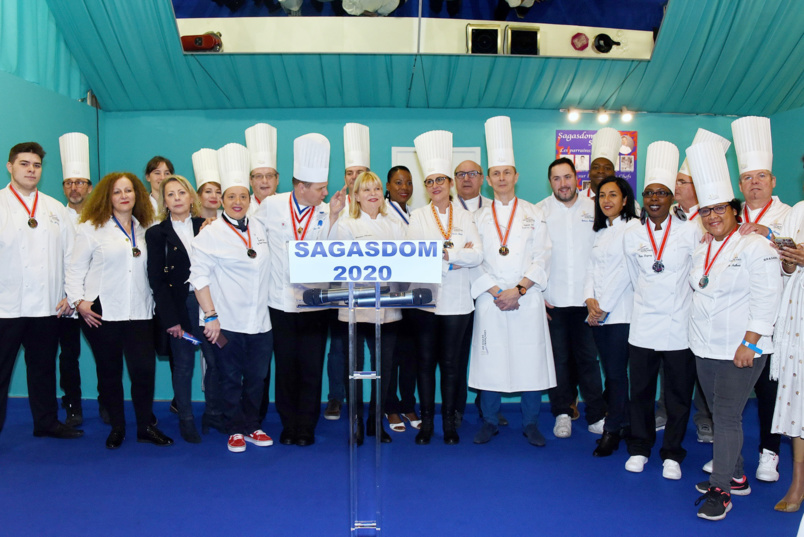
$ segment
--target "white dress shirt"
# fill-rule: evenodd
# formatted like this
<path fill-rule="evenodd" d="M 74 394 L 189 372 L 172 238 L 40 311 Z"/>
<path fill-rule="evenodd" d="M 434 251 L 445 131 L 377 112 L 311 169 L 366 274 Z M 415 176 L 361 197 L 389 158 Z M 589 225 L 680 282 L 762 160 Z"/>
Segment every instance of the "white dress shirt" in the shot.
<path fill-rule="evenodd" d="M 593 298 L 597 300 L 601 310 L 610 313 L 603 324 L 627 324 L 631 322 L 634 292 L 628 271 L 623 246 L 623 238 L 626 230 L 632 227 L 641 225 L 639 219 L 635 218 L 627 222 L 618 216 L 612 223 L 607 222 L 607 227 L 597 231 L 585 279 L 584 288 L 585 303 L 586 298 Z"/>
<path fill-rule="evenodd" d="M 692 267 L 687 281 L 694 291 L 689 324 L 689 338 L 690 348 L 696 356 L 722 360 L 732 360 L 747 331 L 756 332 L 762 336 L 756 345 L 766 354 L 773 354 L 772 336 L 783 287 L 778 255 L 767 240 L 757 234 L 741 235 L 737 232 L 733 234 L 717 258 L 709 273 L 709 281 L 705 289 L 698 286 L 704 271 L 704 265 L 708 244 L 699 244 L 694 253 Z M 711 244 L 710 263 L 721 243 L 713 240 Z"/>
<path fill-rule="evenodd" d="M 373 220 L 366 212 L 362 212 L 358 218 L 353 218 L 348 215 L 339 218 L 336 225 L 335 235 L 338 240 L 399 240 L 404 239 L 405 231 L 404 226 L 399 219 L 379 214 Z M 402 316 L 400 308 L 380 308 L 380 323 L 387 323 L 401 320 Z M 360 308 L 355 310 L 356 322 L 374 323 L 376 318 L 375 309 L 371 308 Z M 349 313 L 347 308 L 339 308 L 338 313 L 339 321 L 349 322 Z M 392 283 L 392 291 L 396 292 L 400 289 Z"/>
<path fill-rule="evenodd" d="M 772 196 L 771 205 L 762 217 L 757 222 L 757 218 L 761 212 L 764 206 L 754 210 L 749 209 L 748 214 L 751 222 L 759 224 L 770 228 L 774 235 L 781 235 L 782 231 L 782 227 L 787 216 L 792 207 L 782 202 L 777 196 Z M 745 208 L 748 206 L 743 201 L 740 216 L 745 224 Z"/>
<path fill-rule="evenodd" d="M 251 237 L 251 247 L 257 254 L 255 258 L 248 258 L 247 250 L 248 235 L 237 230 L 233 231 L 223 218 L 219 218 L 201 230 L 193 240 L 191 263 L 190 283 L 196 290 L 209 286 L 211 297 L 222 329 L 245 334 L 256 334 L 271 331 L 271 324 L 268 309 L 269 275 L 272 257 L 266 232 L 261 224 L 254 219 L 249 219 L 248 227 Z"/>
<path fill-rule="evenodd" d="M 624 233 L 623 246 L 631 281 L 634 288 L 634 302 L 628 343 L 639 347 L 661 351 L 682 350 L 688 348 L 688 322 L 692 291 L 687 281 L 692 261 L 691 257 L 701 237 L 700 228 L 696 225 L 679 219 L 671 214 L 662 224 L 662 230 L 656 231 L 653 223 L 648 219 L 646 223 L 652 227 L 657 250 L 660 248 L 671 218 L 670 233 L 662 257 L 664 271 L 655 273 L 652 267 L 656 259 L 645 225 L 629 227 Z"/>
<path fill-rule="evenodd" d="M 147 273 L 147 251 L 144 228 L 132 216 L 135 232 L 136 245 L 141 251 L 140 257 L 134 257 L 132 252 L 133 244 L 112 219 L 96 229 L 92 223 L 86 222 L 79 224 L 72 257 L 66 275 L 66 290 L 69 302 L 74 305 L 79 299 L 93 302 L 100 297 L 103 321 L 151 320 L 154 309 L 154 303 Z"/>
<path fill-rule="evenodd" d="M 298 309 L 303 290 L 307 288 L 321 288 L 323 284 L 311 283 L 309 285 L 291 284 L 290 279 L 288 255 L 288 243 L 295 240 L 294 225 L 290 211 L 292 191 L 267 197 L 253 218 L 262 224 L 268 235 L 271 262 L 268 305 L 272 308 L 289 313 L 308 311 L 309 309 Z M 329 205 L 323 203 L 310 209 L 314 212 L 304 240 L 325 240 L 330 238 L 330 231 L 334 234 L 336 226 L 330 230 Z M 325 283 L 324 288 L 329 286 Z"/>
<path fill-rule="evenodd" d="M 450 238 L 454 246 L 448 250 L 449 262 L 442 259 L 441 284 L 428 284 L 416 283 L 414 287 L 425 287 L 431 289 L 437 308 L 420 308 L 426 311 L 433 311 L 437 315 L 459 315 L 471 313 L 475 308 L 471 292 L 471 283 L 477 273 L 469 270 L 480 265 L 483 259 L 483 248 L 482 241 L 475 225 L 472 213 L 461 208 L 458 203 L 452 201 L 453 215 L 453 226 Z M 432 203 L 413 211 L 406 238 L 410 240 L 433 239 L 443 243 L 444 239 L 433 216 Z M 448 227 L 448 221 L 442 220 L 442 228 L 446 231 Z M 471 249 L 464 246 L 469 242 L 473 243 Z M 439 213 L 439 217 L 448 217 L 448 212 L 443 215 Z"/>
<path fill-rule="evenodd" d="M 589 265 L 592 248 L 596 234 L 593 230 L 595 203 L 592 199 L 579 194 L 572 206 L 568 207 L 558 200 L 553 194 L 536 205 L 544 214 L 553 248 L 551 256 L 550 278 L 544 293 L 545 300 L 554 307 L 583 307 L 585 299 L 583 289 L 585 273 Z"/>
<path fill-rule="evenodd" d="M 64 206 L 55 199 L 40 192 L 34 216 L 38 224 L 36 228 L 30 228 L 28 224 L 29 214 L 8 187 L 0 190 L 0 258 L 3 266 L 0 272 L 0 318 L 43 317 L 56 315 L 56 306 L 64 297 L 64 271 L 73 250 L 74 230 Z M 29 196 L 18 193 L 32 210 L 36 191 Z"/>

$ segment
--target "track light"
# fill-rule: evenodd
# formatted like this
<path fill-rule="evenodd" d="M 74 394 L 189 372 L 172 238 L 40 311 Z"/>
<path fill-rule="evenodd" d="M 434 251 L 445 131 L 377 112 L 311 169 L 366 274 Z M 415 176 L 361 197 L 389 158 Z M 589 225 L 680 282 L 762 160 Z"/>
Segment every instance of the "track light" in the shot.
<path fill-rule="evenodd" d="M 570 122 L 576 122 L 578 121 L 580 117 L 580 113 L 577 109 L 571 108 L 570 108 L 568 112 L 568 118 Z"/>
<path fill-rule="evenodd" d="M 609 120 L 609 115 L 606 110 L 602 107 L 598 109 L 597 114 L 597 122 L 606 124 Z"/>
<path fill-rule="evenodd" d="M 624 105 L 621 109 L 621 120 L 624 122 L 630 122 L 633 118 L 633 113 L 627 110 L 625 106 Z"/>

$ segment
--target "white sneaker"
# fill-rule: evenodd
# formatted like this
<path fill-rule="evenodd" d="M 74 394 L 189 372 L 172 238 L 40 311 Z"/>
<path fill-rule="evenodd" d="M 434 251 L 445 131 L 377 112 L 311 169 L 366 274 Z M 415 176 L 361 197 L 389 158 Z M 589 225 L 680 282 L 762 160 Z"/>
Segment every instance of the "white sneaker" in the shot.
<path fill-rule="evenodd" d="M 709 461 L 703 465 L 702 470 L 707 473 L 711 474 L 713 471 L 713 460 Z"/>
<path fill-rule="evenodd" d="M 680 480 L 682 476 L 681 468 L 678 462 L 670 459 L 666 459 L 663 463 L 663 470 L 662 474 L 665 479 L 676 480 Z"/>
<path fill-rule="evenodd" d="M 562 414 L 558 416 L 557 415 L 553 431 L 554 435 L 558 438 L 570 438 L 572 430 L 571 427 L 571 417 L 567 414 Z"/>
<path fill-rule="evenodd" d="M 648 458 L 644 456 L 634 455 L 629 458 L 625 464 L 625 469 L 630 472 L 639 473 L 643 471 Z"/>
<path fill-rule="evenodd" d="M 602 419 L 597 422 L 588 426 L 588 431 L 594 434 L 602 435 L 604 431 L 604 425 L 605 419 Z"/>
<path fill-rule="evenodd" d="M 779 480 L 779 473 L 777 469 L 779 460 L 778 454 L 764 448 L 761 454 L 760 453 L 759 464 L 756 473 L 756 478 L 761 481 L 768 482 L 775 482 Z"/>

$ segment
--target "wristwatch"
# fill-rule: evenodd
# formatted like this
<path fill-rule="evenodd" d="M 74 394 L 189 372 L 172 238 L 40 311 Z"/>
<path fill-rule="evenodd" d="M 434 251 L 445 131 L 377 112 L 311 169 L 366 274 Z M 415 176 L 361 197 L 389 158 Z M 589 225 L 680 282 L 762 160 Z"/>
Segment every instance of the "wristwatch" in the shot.
<path fill-rule="evenodd" d="M 73 304 L 73 308 L 74 310 L 77 309 L 80 304 L 80 303 L 84 301 L 84 299 L 77 299 Z"/>
<path fill-rule="evenodd" d="M 520 295 L 523 296 L 526 294 L 527 290 L 527 288 L 519 284 L 517 284 L 516 287 L 519 292 Z"/>

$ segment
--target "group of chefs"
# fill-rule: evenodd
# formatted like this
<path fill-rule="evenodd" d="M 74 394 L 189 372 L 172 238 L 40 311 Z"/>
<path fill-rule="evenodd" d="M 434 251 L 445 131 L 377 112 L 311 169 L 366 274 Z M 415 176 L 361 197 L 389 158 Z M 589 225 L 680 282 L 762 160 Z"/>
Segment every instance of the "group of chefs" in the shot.
<path fill-rule="evenodd" d="M 804 263 L 802 213 L 774 197 L 770 120 L 742 117 L 731 124 L 744 202 L 736 201 L 726 159 L 730 141 L 700 128 L 684 153 L 667 141 L 649 145 L 641 193 L 615 174 L 622 138 L 617 130 L 604 127 L 593 136 L 588 189 L 579 190 L 573 160 L 559 157 L 546 170 L 552 194 L 535 205 L 518 197 L 511 118 L 500 116 L 485 121 L 487 168 L 470 160 L 453 165 L 452 132 L 428 131 L 414 140 L 424 183 L 413 186 L 410 169 L 395 165 L 383 180 L 370 169 L 369 127 L 351 122 L 344 127 L 345 183 L 328 201 L 330 142 L 316 132 L 294 139 L 292 190 L 278 194 L 277 129 L 261 122 L 245 130 L 246 142 L 193 153 L 194 184 L 176 173 L 169 159 L 157 156 L 147 164 L 143 182 L 133 172 L 111 173 L 91 185 L 88 136 L 70 132 L 59 139 L 67 207 L 38 189 L 45 152 L 35 141 L 15 145 L 8 156 L 9 185 L 0 191 L 0 254 L 7 265 L 0 279 L 0 421 L 2 431 L 13 364 L 23 346 L 35 436 L 81 437 L 80 330 L 86 335 L 97 364 L 100 417 L 112 427 L 105 446 L 119 449 L 127 435 L 122 392 L 124 363 L 129 373 L 139 441 L 164 446 L 173 444 L 152 412 L 156 351 L 170 356 L 175 411 L 183 440 L 200 443 L 191 401 L 195 349 L 201 348 L 206 405 L 200 425 L 225 433 L 230 452 L 274 444 L 261 427 L 267 411 L 273 355 L 275 405 L 281 421 L 280 444 L 313 445 L 320 413 L 325 360 L 329 381 L 325 419 L 338 419 L 350 385 L 345 357 L 348 316 L 334 308 L 300 308 L 300 286 L 291 284 L 287 250 L 292 240 L 431 239 L 442 243 L 442 282 L 433 286 L 434 306 L 383 310 L 380 383 L 372 392 L 393 433 L 416 428 L 416 444 L 428 444 L 434 435 L 436 367 L 440 369 L 443 442 L 457 444 L 469 387 L 474 389 L 482 422 L 472 441 L 485 445 L 508 423 L 500 408 L 502 394 L 520 395 L 523 436 L 535 447 L 547 444 L 538 422 L 543 392 L 549 396 L 556 439 L 570 438 L 580 392 L 589 431 L 599 436 L 594 456 L 609 457 L 624 439 L 628 449 L 627 472 L 643 472 L 662 427 L 662 476 L 677 481 L 686 452 L 682 446 L 694 398 L 699 441 L 714 443 L 709 480 L 699 483 L 699 517 L 720 521 L 732 507 L 731 496 L 750 493 L 742 458 L 742 411 L 752 391 L 757 392 L 760 434 L 758 481 L 777 481 L 781 433 L 795 438 L 793 483 L 777 510 L 796 511 L 804 495 L 804 447 L 800 446 L 799 333 L 804 305 L 795 289 Z M 361 404 L 348 420 L 358 445 L 367 435 L 393 441 L 371 406 L 365 428 Z M 358 370 L 363 370 L 363 340 L 375 365 L 374 312 L 358 316 Z M 59 346 L 60 379 L 67 420 L 58 421 L 56 363 Z M 409 205 L 413 188 L 424 188 L 430 203 L 413 210 Z M 659 428 L 655 407 L 658 385 L 666 421 Z M 493 192 L 493 199 L 480 195 L 484 180 Z M 420 413 L 415 412 L 415 387 L 419 387 Z"/>

